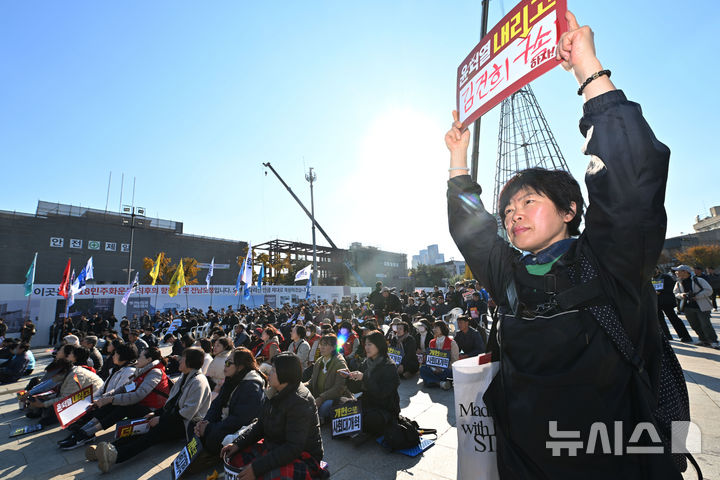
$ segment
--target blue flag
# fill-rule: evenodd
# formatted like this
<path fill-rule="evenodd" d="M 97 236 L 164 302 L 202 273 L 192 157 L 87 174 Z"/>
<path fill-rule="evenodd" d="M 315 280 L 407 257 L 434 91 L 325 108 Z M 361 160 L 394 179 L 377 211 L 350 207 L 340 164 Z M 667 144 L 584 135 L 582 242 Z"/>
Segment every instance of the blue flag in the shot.
<path fill-rule="evenodd" d="M 90 257 L 85 267 L 81 271 L 72 283 L 71 289 L 75 295 L 80 292 L 84 289 L 86 285 L 86 281 L 94 278 L 93 272 L 93 262 L 92 257 Z"/>
<path fill-rule="evenodd" d="M 262 263 L 260 271 L 258 275 L 258 279 L 257 284 L 258 287 L 262 287 L 262 283 L 264 278 L 265 271 L 264 266 Z"/>
<path fill-rule="evenodd" d="M 310 297 L 312 282 L 312 276 L 309 276 L 307 281 L 306 288 L 306 299 L 309 299 Z"/>
<path fill-rule="evenodd" d="M 244 300 L 248 300 L 250 297 L 249 285 L 245 284 L 243 286 L 243 296 Z"/>

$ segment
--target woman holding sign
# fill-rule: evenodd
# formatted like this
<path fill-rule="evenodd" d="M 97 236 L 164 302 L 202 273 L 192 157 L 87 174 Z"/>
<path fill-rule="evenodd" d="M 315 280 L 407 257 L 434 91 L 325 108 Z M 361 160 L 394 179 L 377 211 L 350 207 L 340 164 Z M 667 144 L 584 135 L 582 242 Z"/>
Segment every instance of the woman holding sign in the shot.
<path fill-rule="evenodd" d="M 448 390 L 453 387 L 450 381 L 452 374 L 452 364 L 459 359 L 459 348 L 456 342 L 449 335 L 449 329 L 446 323 L 439 320 L 434 322 L 433 327 L 433 332 L 434 338 L 430 341 L 424 365 L 420 368 L 420 375 L 425 386 L 432 387 L 440 386 L 444 390 Z"/>
<path fill-rule="evenodd" d="M 467 174 L 468 130 L 463 131 L 457 116 L 445 139 L 451 158 L 447 197 L 450 232 L 468 264 L 499 306 L 498 321 L 493 324 L 489 346 L 494 361 L 500 360 L 499 370 L 482 398 L 494 420 L 498 470 L 501 479 L 681 479 L 686 466 L 684 455 L 670 455 L 670 420 L 689 421 L 688 399 L 683 372 L 669 344 L 660 334 L 651 277 L 663 245 L 667 221 L 664 205 L 670 150 L 655 137 L 640 108 L 615 87 L 596 56 L 592 30 L 587 26 L 580 27 L 571 12 L 566 13 L 568 31 L 562 35 L 557 46 L 557 60 L 576 77 L 585 100 L 579 128 L 585 138 L 584 153 L 591 157 L 585 176 L 589 200 L 583 233 L 580 226 L 584 203 L 580 187 L 568 172 L 535 168 L 520 171 L 504 186 L 497 200 L 499 221 L 505 229 L 510 243 L 498 235 L 498 221 L 483 205 L 480 186 Z"/>
<path fill-rule="evenodd" d="M 361 400 L 362 408 L 362 432 L 375 436 L 383 435 L 387 427 L 393 422 L 397 420 L 400 410 L 398 388 L 400 382 L 396 366 L 388 357 L 388 345 L 382 332 L 375 330 L 364 337 L 364 345 L 366 358 L 360 366 L 359 371 L 348 372 L 348 386 L 351 392 L 356 393 L 362 392 Z"/>

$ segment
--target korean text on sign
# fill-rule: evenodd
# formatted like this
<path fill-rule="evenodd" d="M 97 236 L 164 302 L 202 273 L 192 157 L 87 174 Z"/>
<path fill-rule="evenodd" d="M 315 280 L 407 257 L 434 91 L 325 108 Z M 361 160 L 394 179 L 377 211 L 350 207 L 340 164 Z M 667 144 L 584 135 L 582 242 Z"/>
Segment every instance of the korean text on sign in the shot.
<path fill-rule="evenodd" d="M 450 364 L 449 352 L 444 350 L 430 349 L 426 357 L 425 361 L 426 365 L 432 367 L 436 367 L 445 369 L 449 368 Z"/>
<path fill-rule="evenodd" d="M 345 406 L 341 407 L 335 409 L 332 421 L 332 438 L 353 434 L 361 431 L 362 425 L 362 414 L 358 404 L 356 403 L 352 403 Z"/>
<path fill-rule="evenodd" d="M 566 9 L 566 0 L 523 0 L 494 27 L 462 62 L 457 71 L 457 87 L 456 98 L 460 121 L 466 126 L 481 116 L 514 92 L 557 65 L 555 47 L 560 36 L 566 29 L 564 17 Z"/>

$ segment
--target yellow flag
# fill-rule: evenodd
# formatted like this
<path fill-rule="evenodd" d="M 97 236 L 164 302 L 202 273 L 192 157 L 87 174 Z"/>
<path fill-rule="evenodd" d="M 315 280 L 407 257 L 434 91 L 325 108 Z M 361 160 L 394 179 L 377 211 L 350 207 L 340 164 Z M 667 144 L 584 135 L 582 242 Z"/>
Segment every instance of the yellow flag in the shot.
<path fill-rule="evenodd" d="M 153 267 L 149 273 L 149 274 L 152 279 L 152 284 L 150 285 L 155 285 L 158 277 L 159 275 L 159 270 L 161 262 L 162 257 L 162 253 L 160 253 Z"/>
<path fill-rule="evenodd" d="M 181 259 L 178 266 L 170 282 L 168 294 L 170 297 L 174 297 L 178 292 L 181 287 L 186 286 L 182 258 Z"/>

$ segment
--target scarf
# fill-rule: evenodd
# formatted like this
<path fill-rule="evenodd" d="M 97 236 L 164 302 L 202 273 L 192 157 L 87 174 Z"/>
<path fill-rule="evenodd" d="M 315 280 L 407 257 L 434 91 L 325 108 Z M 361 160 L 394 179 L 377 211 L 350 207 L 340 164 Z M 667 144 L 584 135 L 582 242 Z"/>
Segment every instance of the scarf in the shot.
<path fill-rule="evenodd" d="M 226 406 L 230 399 L 232 393 L 239 384 L 243 379 L 247 373 L 244 369 L 238 372 L 234 375 L 230 377 L 226 377 L 217 400 L 222 408 Z"/>
<path fill-rule="evenodd" d="M 367 358 L 366 360 L 366 364 L 367 368 L 365 373 L 364 374 L 365 377 L 370 378 L 372 370 L 373 370 L 382 363 L 383 363 L 384 359 L 382 356 L 379 355 L 373 359 L 371 358 Z"/>

